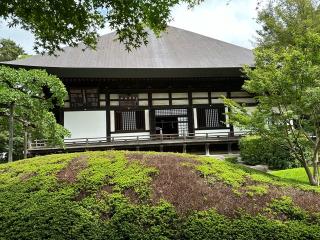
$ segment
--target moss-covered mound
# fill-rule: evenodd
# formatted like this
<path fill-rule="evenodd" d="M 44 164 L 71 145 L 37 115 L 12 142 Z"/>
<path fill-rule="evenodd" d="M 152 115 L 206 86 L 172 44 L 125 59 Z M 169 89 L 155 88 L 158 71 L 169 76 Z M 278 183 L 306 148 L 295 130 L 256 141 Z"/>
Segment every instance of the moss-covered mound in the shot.
<path fill-rule="evenodd" d="M 282 180 L 276 177 L 212 158 L 178 154 L 106 151 L 53 155 L 0 165 L 0 239 L 151 239 L 309 239 L 320 239 L 320 194 L 317 188 Z"/>

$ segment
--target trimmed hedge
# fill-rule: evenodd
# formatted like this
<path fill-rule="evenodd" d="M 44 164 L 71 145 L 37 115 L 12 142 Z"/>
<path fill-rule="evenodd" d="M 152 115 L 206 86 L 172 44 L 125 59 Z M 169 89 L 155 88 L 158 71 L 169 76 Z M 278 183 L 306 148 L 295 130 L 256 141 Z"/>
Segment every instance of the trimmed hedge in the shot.
<path fill-rule="evenodd" d="M 295 160 L 290 151 L 290 149 L 286 148 L 283 140 L 277 139 L 271 141 L 264 139 L 259 136 L 248 136 L 240 139 L 240 154 L 243 162 L 249 165 L 253 165 L 264 164 L 268 165 L 272 169 L 285 169 L 289 168 L 300 167 L 300 163 L 296 160 Z"/>
<path fill-rule="evenodd" d="M 229 219 L 216 213 L 217 212 L 211 210 L 211 211 L 200 212 L 195 214 L 188 218 L 187 222 L 182 226 L 182 239 L 199 240 L 219 239 L 256 240 L 256 239 L 263 240 L 289 239 L 292 240 L 313 240 L 320 239 L 320 225 L 311 225 L 303 221 L 291 221 L 283 222 L 269 219 L 262 216 L 251 216 L 245 215 L 235 219 Z"/>

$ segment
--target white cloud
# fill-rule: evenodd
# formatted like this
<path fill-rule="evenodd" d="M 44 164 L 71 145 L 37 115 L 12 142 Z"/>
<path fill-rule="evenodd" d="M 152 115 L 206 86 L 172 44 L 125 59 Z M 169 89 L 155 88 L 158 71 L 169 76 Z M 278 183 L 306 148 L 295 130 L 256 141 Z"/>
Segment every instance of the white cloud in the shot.
<path fill-rule="evenodd" d="M 252 42 L 254 39 L 255 33 L 258 28 L 255 19 L 257 14 L 256 9 L 257 0 L 233 0 L 229 1 L 225 0 L 206 0 L 205 2 L 191 10 L 185 5 L 181 5 L 174 8 L 172 14 L 174 18 L 170 25 L 188 30 L 214 38 L 239 45 L 244 47 L 251 48 L 253 47 Z"/>
<path fill-rule="evenodd" d="M 197 6 L 193 9 L 188 9 L 187 5 L 180 5 L 173 8 L 172 15 L 174 19 L 170 24 L 170 25 L 181 28 L 234 44 L 249 48 L 253 47 L 251 42 L 254 41 L 255 30 L 259 28 L 255 21 L 256 13 L 256 4 L 257 0 L 205 0 L 201 5 Z M 28 54 L 34 54 L 33 47 L 34 41 L 34 37 L 30 32 L 17 28 L 8 28 L 4 22 L 0 20 L 0 38 L 9 38 L 13 40 L 23 47 Z M 99 34 L 104 34 L 110 32 L 110 29 L 107 27 L 99 31 Z"/>

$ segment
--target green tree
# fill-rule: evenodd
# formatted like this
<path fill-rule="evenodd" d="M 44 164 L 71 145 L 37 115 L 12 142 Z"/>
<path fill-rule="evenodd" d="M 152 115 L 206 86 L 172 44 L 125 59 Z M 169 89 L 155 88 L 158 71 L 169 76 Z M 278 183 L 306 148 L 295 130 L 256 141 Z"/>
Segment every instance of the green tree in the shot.
<path fill-rule="evenodd" d="M 0 39 L 0 62 L 3 61 L 8 61 L 17 59 L 20 55 L 24 55 L 25 53 L 23 49 L 13 41 L 9 39 Z"/>
<path fill-rule="evenodd" d="M 300 161 L 308 176 L 310 184 L 319 186 L 319 164 L 320 136 L 320 16 L 319 1 L 305 0 L 272 0 L 268 6 L 259 12 L 258 20 L 262 25 L 262 29 L 259 33 L 258 46 L 255 50 L 255 68 L 244 67 L 249 80 L 245 82 L 243 88 L 256 96 L 258 103 L 257 109 L 252 114 L 248 114 L 246 109 L 230 100 L 225 100 L 226 104 L 230 106 L 232 110 L 230 117 L 234 124 L 250 130 L 270 139 L 284 138 L 288 148 L 290 148 L 296 159 Z"/>
<path fill-rule="evenodd" d="M 22 146 L 18 144 L 19 148 L 25 148 L 28 136 L 31 134 L 33 138 L 39 138 L 48 139 L 49 143 L 56 144 L 63 144 L 63 138 L 69 134 L 67 130 L 57 123 L 52 110 L 56 107 L 63 107 L 63 100 L 66 96 L 67 92 L 62 82 L 56 77 L 48 74 L 42 70 L 36 70 L 14 69 L 7 67 L 0 67 L 0 115 L 3 119 L 0 121 L 2 129 L 9 127 L 9 134 L 2 134 L 3 138 L 8 139 L 8 153 L 8 160 L 12 161 L 13 151 L 14 129 L 17 131 L 16 136 L 21 140 L 16 143 L 23 142 Z"/>
<path fill-rule="evenodd" d="M 149 0 L 88 0 L 76 1 L 72 0 L 66 1 L 36 0 L 0 0 L 0 16 L 9 22 L 9 27 L 19 26 L 26 30 L 31 31 L 35 36 L 35 51 L 47 50 L 51 55 L 63 45 L 76 46 L 79 42 L 83 42 L 90 47 L 94 47 L 98 35 L 97 30 L 105 27 L 107 23 L 112 30 L 116 31 L 119 40 L 125 44 L 128 50 L 138 47 L 147 42 L 147 34 L 146 27 L 158 33 L 164 30 L 167 24 L 171 19 L 171 11 L 172 7 L 180 3 L 186 2 L 191 7 L 203 1 L 204 0 L 159 0 L 155 1 Z"/>

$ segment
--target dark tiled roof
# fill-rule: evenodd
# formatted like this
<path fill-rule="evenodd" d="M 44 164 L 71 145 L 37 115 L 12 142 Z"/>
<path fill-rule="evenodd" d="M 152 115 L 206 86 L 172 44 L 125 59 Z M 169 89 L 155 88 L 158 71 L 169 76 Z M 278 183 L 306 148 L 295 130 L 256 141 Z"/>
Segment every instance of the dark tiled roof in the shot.
<path fill-rule="evenodd" d="M 64 52 L 60 52 L 58 57 L 43 55 L 38 55 L 25 59 L 6 62 L 5 64 L 25 66 L 61 68 L 92 68 L 107 69 L 111 68 L 122 69 L 147 69 L 190 68 L 239 68 L 245 64 L 253 66 L 254 62 L 253 54 L 251 50 L 211 38 L 178 28 L 172 27 L 168 27 L 167 32 L 163 33 L 159 39 L 151 32 L 149 36 L 149 42 L 147 46 L 143 46 L 138 49 L 127 52 L 122 44 L 115 40 L 115 33 L 106 34 L 99 38 L 96 50 L 89 49 L 83 50 L 86 47 L 82 44 L 75 48 L 68 47 L 64 48 Z"/>

